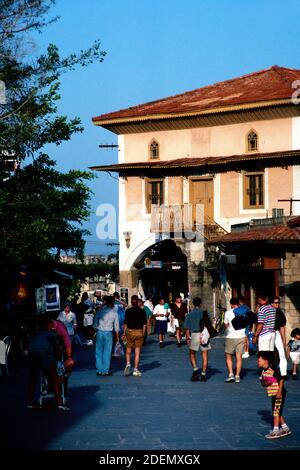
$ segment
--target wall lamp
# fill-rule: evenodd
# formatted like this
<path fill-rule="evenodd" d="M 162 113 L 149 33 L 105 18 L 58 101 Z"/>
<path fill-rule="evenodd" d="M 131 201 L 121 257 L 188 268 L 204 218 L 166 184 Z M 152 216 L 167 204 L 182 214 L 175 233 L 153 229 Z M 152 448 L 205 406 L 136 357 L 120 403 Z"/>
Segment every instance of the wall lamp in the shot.
<path fill-rule="evenodd" d="M 130 243 L 131 239 L 132 231 L 124 231 L 123 233 L 125 240 L 127 249 L 128 248 L 130 247 Z"/>

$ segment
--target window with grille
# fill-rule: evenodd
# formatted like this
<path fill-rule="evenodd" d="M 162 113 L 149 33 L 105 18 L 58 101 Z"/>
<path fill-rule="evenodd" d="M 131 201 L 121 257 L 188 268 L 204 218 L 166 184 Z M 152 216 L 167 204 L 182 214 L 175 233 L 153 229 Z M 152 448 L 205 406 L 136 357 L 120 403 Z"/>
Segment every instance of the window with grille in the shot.
<path fill-rule="evenodd" d="M 244 188 L 244 209 L 259 208 L 264 208 L 264 173 L 249 173 L 243 175 L 244 181 L 243 180 Z"/>
<path fill-rule="evenodd" d="M 149 148 L 149 154 L 150 159 L 158 159 L 159 157 L 159 146 L 158 142 L 153 140 L 150 145 Z"/>
<path fill-rule="evenodd" d="M 258 150 L 258 136 L 256 132 L 252 130 L 248 133 L 247 138 L 247 149 L 249 152 Z"/>
<path fill-rule="evenodd" d="M 151 205 L 153 204 L 162 205 L 164 201 L 163 200 L 163 180 L 156 180 L 152 179 L 150 180 L 146 180 L 146 207 L 147 213 L 151 213 Z"/>

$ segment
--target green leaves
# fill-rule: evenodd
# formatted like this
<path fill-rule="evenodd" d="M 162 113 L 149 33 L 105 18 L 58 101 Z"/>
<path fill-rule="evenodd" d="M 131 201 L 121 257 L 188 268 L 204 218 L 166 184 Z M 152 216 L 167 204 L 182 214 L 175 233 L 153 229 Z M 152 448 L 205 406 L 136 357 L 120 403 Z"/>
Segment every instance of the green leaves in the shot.
<path fill-rule="evenodd" d="M 78 257 L 83 254 L 85 244 L 83 238 L 88 232 L 81 227 L 89 215 L 88 203 L 91 193 L 85 182 L 93 177 L 91 173 L 74 170 L 62 174 L 55 169 L 55 162 L 44 153 L 44 149 L 47 144 L 60 144 L 71 139 L 74 133 L 82 132 L 83 128 L 79 117 L 70 117 L 57 115 L 57 104 L 60 99 L 60 76 L 78 66 L 86 66 L 96 61 L 102 62 L 106 53 L 102 51 L 100 41 L 95 41 L 88 49 L 61 58 L 57 47 L 53 44 L 49 45 L 46 52 L 37 58 L 30 53 L 31 40 L 28 32 L 42 29 L 57 18 L 49 19 L 49 12 L 54 1 L 50 0 L 0 0 L 0 78 L 6 85 L 6 103 L 0 103 L 0 225 L 3 235 L 0 239 L 0 268 L 2 272 L 21 263 L 29 264 L 59 256 L 61 251 L 73 251 Z M 20 169 L 13 175 L 9 175 L 4 168 L 8 156 L 20 162 L 30 159 L 34 161 Z"/>
<path fill-rule="evenodd" d="M 84 243 L 82 237 L 88 232 L 80 228 L 80 224 L 87 219 L 89 212 L 88 202 L 90 195 L 90 191 L 83 181 L 93 178 L 90 172 L 72 171 L 65 173 L 61 173 L 54 169 L 55 164 L 47 155 L 41 154 L 33 163 L 17 171 L 16 175 L 2 183 L 0 189 L 0 223 L 4 236 L 0 241 L 0 260 L 6 264 L 15 259 L 16 263 L 20 261 L 29 263 L 30 259 L 47 259 L 51 250 L 58 252 L 65 250 L 74 250 L 79 256 L 83 253 Z"/>

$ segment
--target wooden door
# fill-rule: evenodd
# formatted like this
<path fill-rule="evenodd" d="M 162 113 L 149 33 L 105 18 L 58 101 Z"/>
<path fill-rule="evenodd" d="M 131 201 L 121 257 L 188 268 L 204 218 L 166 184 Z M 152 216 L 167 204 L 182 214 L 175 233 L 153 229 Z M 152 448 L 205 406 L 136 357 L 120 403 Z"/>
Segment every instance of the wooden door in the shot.
<path fill-rule="evenodd" d="M 214 214 L 213 193 L 213 179 L 194 179 L 190 180 L 190 203 L 193 204 L 193 217 L 196 213 L 196 204 L 202 204 L 204 207 L 204 217 L 209 218 L 212 222 L 214 219 Z"/>

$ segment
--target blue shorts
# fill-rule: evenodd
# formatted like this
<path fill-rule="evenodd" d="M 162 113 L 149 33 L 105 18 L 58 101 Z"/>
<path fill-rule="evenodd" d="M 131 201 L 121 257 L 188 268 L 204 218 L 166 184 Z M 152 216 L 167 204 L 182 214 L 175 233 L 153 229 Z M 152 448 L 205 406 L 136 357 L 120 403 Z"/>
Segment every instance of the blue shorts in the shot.
<path fill-rule="evenodd" d="M 160 334 L 161 334 L 165 335 L 167 332 L 167 326 L 168 322 L 163 320 L 156 320 L 155 325 L 155 333 Z"/>

